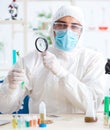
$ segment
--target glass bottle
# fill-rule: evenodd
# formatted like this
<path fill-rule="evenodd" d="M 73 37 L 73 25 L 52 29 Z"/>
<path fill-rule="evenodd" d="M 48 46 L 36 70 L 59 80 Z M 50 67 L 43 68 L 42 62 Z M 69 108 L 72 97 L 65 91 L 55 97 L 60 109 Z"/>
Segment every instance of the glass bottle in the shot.
<path fill-rule="evenodd" d="M 15 128 L 17 128 L 17 120 L 14 114 L 13 116 L 12 123 L 12 127 Z"/>

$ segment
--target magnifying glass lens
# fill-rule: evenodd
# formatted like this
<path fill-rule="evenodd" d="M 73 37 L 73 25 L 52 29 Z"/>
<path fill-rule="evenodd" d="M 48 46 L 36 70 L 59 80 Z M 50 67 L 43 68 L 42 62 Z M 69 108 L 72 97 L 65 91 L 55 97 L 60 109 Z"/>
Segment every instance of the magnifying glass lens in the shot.
<path fill-rule="evenodd" d="M 45 51 L 46 47 L 46 45 L 43 39 L 38 39 L 38 41 L 37 46 L 38 44 L 37 48 L 38 47 L 40 51 Z"/>
<path fill-rule="evenodd" d="M 40 38 L 40 37 L 36 39 L 35 44 L 36 48 L 39 52 L 43 52 L 47 50 L 48 46 L 47 40 L 43 38 Z"/>

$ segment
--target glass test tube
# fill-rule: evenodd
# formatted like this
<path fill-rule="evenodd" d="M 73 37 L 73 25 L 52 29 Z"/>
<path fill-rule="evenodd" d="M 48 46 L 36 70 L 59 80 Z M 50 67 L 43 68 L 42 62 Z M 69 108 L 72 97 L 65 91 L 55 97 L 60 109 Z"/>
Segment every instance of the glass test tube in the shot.
<path fill-rule="evenodd" d="M 102 30 L 107 30 L 108 28 L 108 27 L 105 22 L 107 20 L 105 18 L 106 14 L 105 16 L 106 12 L 105 7 L 102 7 L 101 11 L 102 9 L 102 22 L 100 26 L 99 25 L 99 30 L 104 31 Z"/>

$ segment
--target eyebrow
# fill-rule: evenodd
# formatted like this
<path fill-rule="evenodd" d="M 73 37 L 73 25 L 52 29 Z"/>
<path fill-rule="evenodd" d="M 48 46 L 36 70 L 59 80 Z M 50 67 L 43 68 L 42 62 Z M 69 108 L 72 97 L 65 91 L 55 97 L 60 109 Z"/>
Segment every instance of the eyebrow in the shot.
<path fill-rule="evenodd" d="M 81 24 L 77 23 L 72 23 L 70 24 L 82 26 Z M 56 21 L 55 22 L 61 23 L 65 23 L 67 22 L 61 21 Z"/>

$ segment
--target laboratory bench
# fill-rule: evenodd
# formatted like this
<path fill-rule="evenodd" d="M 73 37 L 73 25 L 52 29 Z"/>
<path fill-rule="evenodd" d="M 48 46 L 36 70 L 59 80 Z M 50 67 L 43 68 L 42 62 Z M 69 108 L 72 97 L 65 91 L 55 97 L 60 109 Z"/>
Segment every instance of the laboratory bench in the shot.
<path fill-rule="evenodd" d="M 84 119 L 85 115 L 81 114 L 67 114 L 55 116 L 49 116 L 48 114 L 47 119 L 53 121 L 51 124 L 47 124 L 47 127 L 43 128 L 41 128 L 37 125 L 36 127 L 31 127 L 25 128 L 27 127 L 23 126 L 22 130 L 35 130 L 39 129 L 54 130 L 103 130 L 110 129 L 107 125 L 106 128 L 103 124 L 103 112 L 101 112 L 97 114 L 98 119 L 97 122 L 88 123 L 84 121 Z M 15 128 L 12 128 L 12 124 L 10 121 L 10 123 L 0 126 L 0 130 L 12 130 Z M 4 115 L 6 114 L 2 114 L 1 116 L 0 114 L 0 121 L 3 120 L 9 120 L 11 121 L 13 117 L 12 117 L 11 113 L 10 115 L 8 114 Z M 20 115 L 23 116 L 25 119 L 29 116 L 35 116 L 35 115 L 29 114 L 31 115 L 27 114 L 22 114 L 24 115 Z M 16 128 L 17 130 L 21 128 Z M 37 116 L 39 115 L 36 115 L 36 117 Z"/>

